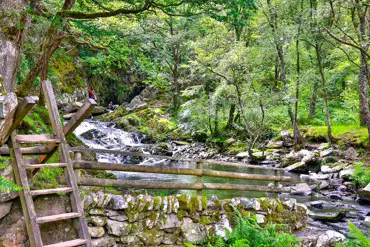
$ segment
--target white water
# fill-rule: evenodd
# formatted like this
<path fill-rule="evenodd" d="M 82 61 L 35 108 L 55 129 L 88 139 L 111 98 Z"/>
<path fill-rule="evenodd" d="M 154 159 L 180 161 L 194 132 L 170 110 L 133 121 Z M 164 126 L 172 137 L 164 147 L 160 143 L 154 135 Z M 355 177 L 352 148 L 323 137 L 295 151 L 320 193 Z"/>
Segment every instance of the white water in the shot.
<path fill-rule="evenodd" d="M 74 134 L 85 144 L 91 148 L 101 149 L 120 150 L 125 151 L 135 147 L 135 151 L 149 154 L 150 150 L 147 145 L 143 145 L 139 136 L 119 129 L 110 123 L 106 123 L 92 120 L 84 120 L 74 132 Z M 192 164 L 171 162 L 164 160 L 153 159 L 151 158 L 138 161 L 138 160 L 133 157 L 123 155 L 109 154 L 97 154 L 96 158 L 99 162 L 122 163 L 135 163 L 139 165 L 159 166 L 162 165 L 168 167 L 180 167 L 187 168 L 192 166 Z M 176 181 L 191 182 L 194 178 L 189 176 L 179 175 L 153 174 L 149 173 L 120 172 L 112 171 L 112 173 L 116 175 L 118 179 L 157 181 Z"/>

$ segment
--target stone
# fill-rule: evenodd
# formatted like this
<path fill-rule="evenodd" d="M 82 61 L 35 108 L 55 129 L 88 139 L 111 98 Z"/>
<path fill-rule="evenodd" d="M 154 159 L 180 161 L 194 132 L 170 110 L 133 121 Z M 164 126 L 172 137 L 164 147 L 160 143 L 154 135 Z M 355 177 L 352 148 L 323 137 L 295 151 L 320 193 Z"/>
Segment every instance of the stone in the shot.
<path fill-rule="evenodd" d="M 6 202 L 4 203 L 0 203 L 0 219 L 4 218 L 5 216 L 9 214 L 10 210 L 11 210 L 12 202 Z"/>
<path fill-rule="evenodd" d="M 311 172 L 316 172 L 320 171 L 321 162 L 320 159 L 316 158 L 316 154 L 308 150 L 303 149 L 297 152 L 291 151 L 289 154 L 282 158 L 281 163 L 283 167 L 288 167 L 294 164 L 296 166 L 292 166 L 289 170 L 293 170 L 293 167 L 295 172 L 300 172 L 304 173 Z"/>
<path fill-rule="evenodd" d="M 225 236 L 226 238 L 226 233 L 227 231 L 231 232 L 232 230 L 230 223 L 226 216 L 227 215 L 222 215 L 221 220 L 215 224 L 215 233 L 216 235 L 224 238 Z"/>
<path fill-rule="evenodd" d="M 291 194 L 294 195 L 301 195 L 306 196 L 311 195 L 312 191 L 310 186 L 306 183 L 299 183 L 294 186 L 291 187 Z"/>
<path fill-rule="evenodd" d="M 83 102 L 72 102 L 70 103 L 62 109 L 66 113 L 72 113 L 77 111 L 83 106 Z"/>
<path fill-rule="evenodd" d="M 100 226 L 101 227 L 105 225 L 107 221 L 106 217 L 98 216 L 91 216 L 90 218 L 90 222 L 96 226 Z"/>
<path fill-rule="evenodd" d="M 366 216 L 363 222 L 364 225 L 370 227 L 370 216 Z"/>
<path fill-rule="evenodd" d="M 261 214 L 256 214 L 257 222 L 259 224 L 264 224 L 265 222 L 265 216 Z"/>
<path fill-rule="evenodd" d="M 261 205 L 259 201 L 255 199 L 246 198 L 242 198 L 241 197 L 240 202 L 243 206 L 245 210 L 254 210 L 258 211 L 261 210 Z"/>
<path fill-rule="evenodd" d="M 357 159 L 359 155 L 356 150 L 357 149 L 355 149 L 352 147 L 348 148 L 345 152 L 344 155 L 346 159 L 355 160 Z"/>
<path fill-rule="evenodd" d="M 103 227 L 88 227 L 88 229 L 89 233 L 92 238 L 98 238 L 102 237 L 105 233 L 105 231 Z"/>
<path fill-rule="evenodd" d="M 163 237 L 164 233 L 160 231 L 155 228 L 154 228 L 150 230 L 147 230 L 138 234 L 137 236 L 143 243 L 144 244 L 140 246 L 159 246 L 163 239 Z"/>
<path fill-rule="evenodd" d="M 334 156 L 335 154 L 335 150 L 331 148 L 324 150 L 320 152 L 320 156 L 321 158 L 330 156 Z"/>
<path fill-rule="evenodd" d="M 95 106 L 91 114 L 94 116 L 101 115 L 108 112 L 108 111 L 105 107 L 101 106 Z"/>
<path fill-rule="evenodd" d="M 337 165 L 339 166 L 335 166 L 331 168 L 329 166 L 325 165 L 324 165 L 322 166 L 321 167 L 321 172 L 324 174 L 331 173 L 335 173 L 341 171 L 343 168 L 343 166 Z"/>
<path fill-rule="evenodd" d="M 128 220 L 128 217 L 125 215 L 118 215 L 114 216 L 109 216 L 110 219 L 118 221 L 123 222 Z"/>
<path fill-rule="evenodd" d="M 313 219 L 325 222 L 337 222 L 341 220 L 345 217 L 346 213 L 344 211 L 340 210 L 337 211 L 332 213 L 320 213 L 314 212 L 309 210 L 308 213 L 309 217 Z"/>
<path fill-rule="evenodd" d="M 299 172 L 304 169 L 305 169 L 305 164 L 301 162 L 298 162 L 294 164 L 286 167 L 283 169 L 288 172 Z"/>
<path fill-rule="evenodd" d="M 363 201 L 370 202 L 370 183 L 364 188 L 359 190 L 359 197 L 361 201 Z"/>
<path fill-rule="evenodd" d="M 104 237 L 96 239 L 93 239 L 92 242 L 92 246 L 95 247 L 100 247 L 115 246 L 116 242 L 115 239 L 110 236 L 106 236 Z"/>
<path fill-rule="evenodd" d="M 323 207 L 324 201 L 311 201 L 313 202 L 309 202 L 308 205 L 315 208 L 320 209 L 324 208 Z"/>
<path fill-rule="evenodd" d="M 318 237 L 315 247 L 330 247 L 337 243 L 339 243 L 344 242 L 346 238 L 344 238 L 346 237 L 342 234 L 335 231 L 329 230 L 323 234 Z"/>
<path fill-rule="evenodd" d="M 339 172 L 339 178 L 346 180 L 349 180 L 354 173 L 354 169 L 346 169 Z"/>
<path fill-rule="evenodd" d="M 327 196 L 331 199 L 336 200 L 343 200 L 342 196 L 337 192 L 332 192 Z"/>
<path fill-rule="evenodd" d="M 323 174 L 311 173 L 310 176 L 310 180 L 313 181 L 324 180 L 328 180 L 333 176 L 330 174 Z"/>
<path fill-rule="evenodd" d="M 288 208 L 290 210 L 295 210 L 296 208 L 297 200 L 293 198 L 289 198 L 291 199 L 288 199 L 282 202 L 282 204 Z"/>
<path fill-rule="evenodd" d="M 254 160 L 256 160 L 261 161 L 266 159 L 266 156 L 264 152 L 260 151 L 258 152 L 256 152 L 252 153 L 252 156 Z"/>
<path fill-rule="evenodd" d="M 202 243 L 205 237 L 205 232 L 200 229 L 200 224 L 198 223 L 193 223 L 193 221 L 189 218 L 184 218 L 182 222 L 181 223 L 180 228 L 183 234 L 185 242 L 190 242 L 188 243 L 196 244 L 198 241 Z"/>
<path fill-rule="evenodd" d="M 121 238 L 121 242 L 130 246 L 132 245 L 141 243 L 140 239 L 136 236 L 134 235 L 128 235 L 130 236 L 125 236 Z"/>
<path fill-rule="evenodd" d="M 128 207 L 128 201 L 123 196 L 119 195 L 113 195 L 109 204 L 109 208 L 114 210 L 118 210 L 127 209 Z"/>
<path fill-rule="evenodd" d="M 176 242 L 178 238 L 179 237 L 175 234 L 165 234 L 163 237 L 162 243 L 166 245 L 168 245 L 173 246 Z"/>
<path fill-rule="evenodd" d="M 241 152 L 236 155 L 236 156 L 238 159 L 249 158 L 249 153 L 247 152 Z"/>
<path fill-rule="evenodd" d="M 339 192 L 346 192 L 347 191 L 347 187 L 344 185 L 339 186 L 337 189 Z"/>
<path fill-rule="evenodd" d="M 339 185 L 343 184 L 343 179 L 330 179 L 329 182 L 331 186 L 341 186 Z"/>
<path fill-rule="evenodd" d="M 328 143 L 321 143 L 317 149 L 321 151 L 321 150 L 328 149 L 330 148 L 330 144 Z"/>
<path fill-rule="evenodd" d="M 168 217 L 164 217 L 163 220 L 165 222 L 162 222 L 160 228 L 161 230 L 171 228 L 175 228 L 179 226 L 180 226 L 180 222 L 178 218 L 177 214 L 171 214 L 169 215 L 166 216 Z"/>
<path fill-rule="evenodd" d="M 320 190 L 326 189 L 330 186 L 329 182 L 324 180 L 325 181 L 321 181 L 319 186 Z"/>
<path fill-rule="evenodd" d="M 280 136 L 282 141 L 283 141 L 283 146 L 285 147 L 289 147 L 293 146 L 293 135 L 290 130 L 284 130 L 280 132 Z"/>
<path fill-rule="evenodd" d="M 270 140 L 266 146 L 267 148 L 272 149 L 279 149 L 283 147 L 283 141 L 274 141 Z"/>
<path fill-rule="evenodd" d="M 131 226 L 130 224 L 126 222 L 122 222 L 113 220 L 107 219 L 107 223 L 106 225 L 108 233 L 115 236 L 121 237 L 126 235 L 130 232 L 131 228 Z"/>

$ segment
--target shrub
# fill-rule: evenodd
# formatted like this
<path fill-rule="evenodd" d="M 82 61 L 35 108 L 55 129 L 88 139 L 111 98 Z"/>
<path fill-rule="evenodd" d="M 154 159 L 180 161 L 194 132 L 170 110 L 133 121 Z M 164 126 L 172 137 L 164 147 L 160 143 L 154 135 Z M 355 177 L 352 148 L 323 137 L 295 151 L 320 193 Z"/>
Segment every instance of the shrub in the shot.
<path fill-rule="evenodd" d="M 257 219 L 255 215 L 250 215 L 244 216 L 238 211 L 236 210 L 235 226 L 232 231 L 227 233 L 227 237 L 225 239 L 218 236 L 212 239 L 205 242 L 202 246 L 207 247 L 275 247 L 299 247 L 299 241 L 296 237 L 289 233 L 283 232 L 277 230 L 278 225 L 269 223 L 264 227 L 259 226 Z M 187 244 L 184 246 L 191 247 L 195 246 L 191 244 Z M 281 228 L 280 224 L 278 228 Z"/>

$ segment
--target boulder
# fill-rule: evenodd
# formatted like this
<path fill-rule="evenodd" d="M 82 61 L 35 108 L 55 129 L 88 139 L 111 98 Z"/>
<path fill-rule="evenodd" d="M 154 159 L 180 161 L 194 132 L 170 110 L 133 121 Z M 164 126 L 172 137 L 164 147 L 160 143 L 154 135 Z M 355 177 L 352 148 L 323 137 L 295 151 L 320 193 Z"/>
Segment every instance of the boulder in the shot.
<path fill-rule="evenodd" d="M 267 148 L 272 149 L 279 149 L 283 147 L 284 142 L 282 141 L 274 141 L 270 140 L 266 146 Z"/>
<path fill-rule="evenodd" d="M 303 149 L 297 152 L 292 151 L 282 159 L 282 166 L 285 167 L 289 166 L 298 162 L 300 162 L 304 165 L 297 166 L 294 170 L 295 172 L 299 172 L 306 173 L 310 171 L 312 172 L 316 172 L 320 171 L 321 161 L 316 157 L 315 153 L 312 152 L 308 150 Z"/>
<path fill-rule="evenodd" d="M 346 159 L 355 160 L 357 159 L 359 155 L 356 150 L 355 148 L 351 147 L 349 148 L 345 151 L 344 155 Z"/>
<path fill-rule="evenodd" d="M 346 169 L 339 172 L 339 178 L 346 180 L 349 180 L 354 173 L 354 169 Z"/>
<path fill-rule="evenodd" d="M 215 225 L 215 234 L 218 236 L 222 237 L 226 237 L 226 232 L 231 232 L 232 230 L 230 223 L 226 216 L 227 215 L 222 215 L 222 216 L 221 220 L 217 223 Z"/>
<path fill-rule="evenodd" d="M 361 201 L 370 202 L 370 183 L 364 188 L 359 190 L 359 197 Z"/>
<path fill-rule="evenodd" d="M 148 87 L 147 87 L 138 95 L 134 97 L 131 101 L 126 107 L 131 110 L 136 111 L 138 111 L 144 109 L 148 107 L 148 102 L 152 101 L 156 95 L 158 91 L 156 87 L 152 85 Z"/>
<path fill-rule="evenodd" d="M 108 111 L 105 107 L 101 106 L 95 106 L 91 114 L 95 116 L 100 115 L 101 115 L 108 112 Z"/>
<path fill-rule="evenodd" d="M 325 213 L 319 213 L 311 211 L 308 211 L 308 214 L 310 218 L 324 222 L 337 222 L 342 220 L 346 215 L 345 211 L 339 210 L 335 212 Z"/>
<path fill-rule="evenodd" d="M 107 219 L 107 229 L 109 234 L 112 235 L 119 237 L 125 236 L 126 234 L 127 236 L 131 229 L 131 225 L 127 222 L 122 222 L 109 219 Z"/>
<path fill-rule="evenodd" d="M 299 195 L 306 196 L 311 195 L 312 191 L 311 187 L 306 183 L 299 183 L 291 187 L 291 194 L 294 195 Z"/>
<path fill-rule="evenodd" d="M 83 106 L 83 102 L 72 102 L 70 103 L 66 106 L 63 108 L 63 112 L 67 113 L 71 113 L 76 112 Z"/>
<path fill-rule="evenodd" d="M 0 219 L 1 219 L 7 215 L 8 215 L 11 209 L 12 202 L 8 202 L 4 203 L 0 203 Z"/>
<path fill-rule="evenodd" d="M 320 235 L 317 240 L 316 245 L 315 247 L 331 247 L 335 244 L 344 242 L 346 238 L 345 237 L 344 235 L 335 231 L 329 230 L 322 234 Z"/>
<path fill-rule="evenodd" d="M 335 150 L 333 148 L 329 148 L 329 149 L 324 150 L 320 152 L 320 157 L 325 157 L 334 156 L 335 154 Z"/>
<path fill-rule="evenodd" d="M 240 159 L 247 158 L 249 158 L 249 153 L 247 152 L 241 152 L 237 154 L 236 157 Z"/>
<path fill-rule="evenodd" d="M 293 135 L 290 130 L 283 130 L 285 131 L 281 131 L 280 134 L 281 139 L 283 142 L 283 146 L 285 147 L 289 147 L 293 146 Z"/>

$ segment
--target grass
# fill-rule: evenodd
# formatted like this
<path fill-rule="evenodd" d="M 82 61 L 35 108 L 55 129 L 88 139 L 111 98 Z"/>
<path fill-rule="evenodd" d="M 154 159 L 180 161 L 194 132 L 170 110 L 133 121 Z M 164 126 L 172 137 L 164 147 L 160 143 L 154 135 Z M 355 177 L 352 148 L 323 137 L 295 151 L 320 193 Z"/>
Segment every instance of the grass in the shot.
<path fill-rule="evenodd" d="M 366 127 L 361 127 L 357 125 L 336 125 L 332 127 L 332 134 L 337 144 L 343 146 L 347 144 L 351 144 L 352 146 L 359 147 L 366 147 L 368 142 L 368 135 Z M 304 127 L 302 130 L 306 138 L 312 141 L 327 141 L 327 126 L 310 126 L 308 127 Z"/>
<path fill-rule="evenodd" d="M 354 168 L 354 173 L 351 178 L 354 183 L 357 187 L 364 187 L 368 184 L 370 183 L 370 166 L 367 166 L 367 165 L 360 162 L 356 162 Z"/>

